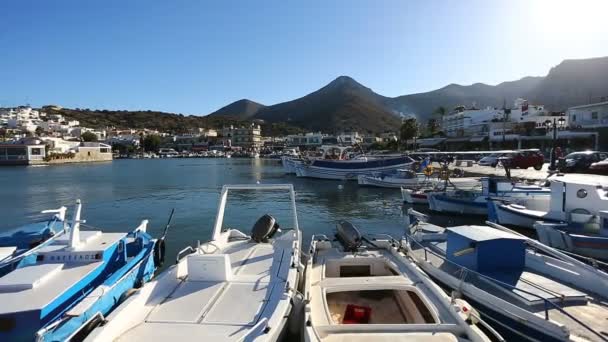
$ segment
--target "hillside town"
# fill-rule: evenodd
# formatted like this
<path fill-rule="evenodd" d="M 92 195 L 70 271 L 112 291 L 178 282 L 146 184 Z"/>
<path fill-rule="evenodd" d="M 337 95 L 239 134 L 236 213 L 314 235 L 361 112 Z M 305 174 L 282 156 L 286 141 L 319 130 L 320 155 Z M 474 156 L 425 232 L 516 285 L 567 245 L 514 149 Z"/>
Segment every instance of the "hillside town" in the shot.
<path fill-rule="evenodd" d="M 544 152 L 556 142 L 568 149 L 596 149 L 607 144 L 600 137 L 600 132 L 608 127 L 608 101 L 604 101 L 571 107 L 566 112 L 551 112 L 541 104 L 530 104 L 526 99 L 517 98 L 510 108 L 477 108 L 474 104 L 470 106 L 458 106 L 450 110 L 440 107 L 427 122 L 416 122 L 414 117 L 403 117 L 404 126 L 409 120 L 414 129 L 406 132 L 396 126 L 395 130 L 376 134 L 347 131 L 331 134 L 320 132 L 312 132 L 279 136 L 263 136 L 259 123 L 246 123 L 215 128 L 192 128 L 186 133 L 163 132 L 158 130 L 111 127 L 100 128 L 84 127 L 80 122 L 58 114 L 47 114 L 47 110 L 61 108 L 57 106 L 46 106 L 40 109 L 24 106 L 0 109 L 0 165 L 109 161 L 115 158 L 200 157 L 232 156 L 250 157 L 279 154 L 286 148 L 304 150 L 313 150 L 324 145 L 350 145 L 369 150 L 432 149 L 447 151 L 537 148 Z"/>

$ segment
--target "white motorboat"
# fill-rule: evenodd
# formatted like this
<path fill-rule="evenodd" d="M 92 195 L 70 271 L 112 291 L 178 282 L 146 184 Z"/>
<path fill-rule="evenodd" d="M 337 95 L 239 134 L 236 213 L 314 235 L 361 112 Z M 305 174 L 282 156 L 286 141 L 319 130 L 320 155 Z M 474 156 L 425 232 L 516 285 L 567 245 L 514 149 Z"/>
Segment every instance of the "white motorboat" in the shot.
<path fill-rule="evenodd" d="M 296 210 L 294 189 L 292 185 L 225 185 L 221 192 L 218 210 L 211 240 L 194 248 L 189 247 L 178 253 L 177 264 L 165 271 L 130 297 L 106 318 L 107 323 L 93 331 L 87 340 L 98 341 L 181 341 L 189 340 L 206 341 L 276 341 L 281 336 L 291 310 L 302 266 L 300 262 L 300 247 L 301 239 Z M 223 229 L 224 215 L 229 193 L 237 191 L 272 192 L 288 192 L 292 222 L 280 222 L 290 229 L 279 230 L 277 221 L 271 215 L 264 215 L 254 224 L 250 235 L 236 229 Z"/>
<path fill-rule="evenodd" d="M 469 190 L 457 189 L 447 191 L 428 193 L 429 208 L 434 211 L 450 213 L 480 215 L 484 216 L 488 214 L 488 203 L 492 200 L 498 200 L 519 205 L 524 205 L 537 210 L 548 209 L 551 192 L 549 189 L 539 185 L 532 185 L 521 183 L 517 183 L 507 178 L 485 177 L 481 179 L 482 190 Z"/>
<path fill-rule="evenodd" d="M 307 263 L 304 290 L 305 307 L 304 324 L 304 341 L 490 341 L 475 325 L 468 324 L 465 320 L 474 321 L 476 314 L 466 302 L 461 300 L 452 300 L 435 284 L 408 258 L 401 251 L 398 243 L 387 235 L 370 235 L 362 236 L 354 226 L 347 222 L 340 221 L 337 228 L 337 237 L 341 244 L 333 243 L 324 235 L 313 235 L 310 250 L 310 256 Z"/>
<path fill-rule="evenodd" d="M 603 176 L 587 176 L 571 174 L 572 175 L 557 175 L 550 178 L 550 200 L 547 208 L 537 208 L 524 203 L 505 203 L 501 201 L 492 201 L 489 206 L 488 217 L 490 221 L 501 224 L 532 229 L 537 221 L 552 223 L 563 222 L 584 225 L 593 226 L 592 230 L 599 231 L 599 213 L 608 209 L 608 178 Z"/>
<path fill-rule="evenodd" d="M 608 298 L 608 274 L 590 265 L 579 261 L 543 244 L 490 222 L 491 226 L 463 226 L 444 228 L 422 222 L 425 216 L 410 209 L 410 222 L 405 241 L 408 253 L 424 271 L 444 287 L 462 296 L 481 313 L 483 319 L 494 326 L 505 339 L 511 341 L 606 341 L 608 332 L 608 307 L 605 303 Z"/>

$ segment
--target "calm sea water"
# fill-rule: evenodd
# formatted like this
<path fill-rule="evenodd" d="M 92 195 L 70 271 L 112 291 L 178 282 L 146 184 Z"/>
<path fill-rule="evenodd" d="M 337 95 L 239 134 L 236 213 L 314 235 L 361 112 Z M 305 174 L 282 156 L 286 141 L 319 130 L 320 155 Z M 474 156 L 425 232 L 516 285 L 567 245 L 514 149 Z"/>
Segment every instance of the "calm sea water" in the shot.
<path fill-rule="evenodd" d="M 350 220 L 364 232 L 385 233 L 398 237 L 404 233 L 404 211 L 399 190 L 361 187 L 354 182 L 306 179 L 285 175 L 279 161 L 255 159 L 154 159 L 150 160 L 116 160 L 110 163 L 81 164 L 38 167 L 0 167 L 0 231 L 30 222 L 40 217 L 40 211 L 65 205 L 69 208 L 70 215 L 76 199 L 81 199 L 83 203 L 82 217 L 87 220 L 87 224 L 108 231 L 125 231 L 135 228 L 142 219 L 150 219 L 149 232 L 157 237 L 162 232 L 171 209 L 175 207 L 175 214 L 167 241 L 167 258 L 172 261 L 178 250 L 210 238 L 221 188 L 224 184 L 289 183 L 295 186 L 299 222 L 306 247 L 312 234 L 320 233 L 331 234 L 338 220 Z M 266 213 L 274 215 L 282 226 L 290 226 L 288 195 L 249 192 L 229 197 L 224 226 L 236 228 L 248 233 L 258 217 Z M 439 217 L 439 222 L 456 223 L 451 217 Z"/>

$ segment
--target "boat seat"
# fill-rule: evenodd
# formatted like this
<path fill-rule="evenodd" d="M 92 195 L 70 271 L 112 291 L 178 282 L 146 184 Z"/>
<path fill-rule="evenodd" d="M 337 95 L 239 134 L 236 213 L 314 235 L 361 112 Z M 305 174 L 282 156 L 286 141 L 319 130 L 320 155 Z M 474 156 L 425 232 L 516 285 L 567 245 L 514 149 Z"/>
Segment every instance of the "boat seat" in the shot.
<path fill-rule="evenodd" d="M 201 254 L 197 253 L 195 254 L 191 254 L 187 256 L 187 263 L 188 281 L 230 281 L 233 275 L 232 268 L 229 255 L 225 254 Z"/>

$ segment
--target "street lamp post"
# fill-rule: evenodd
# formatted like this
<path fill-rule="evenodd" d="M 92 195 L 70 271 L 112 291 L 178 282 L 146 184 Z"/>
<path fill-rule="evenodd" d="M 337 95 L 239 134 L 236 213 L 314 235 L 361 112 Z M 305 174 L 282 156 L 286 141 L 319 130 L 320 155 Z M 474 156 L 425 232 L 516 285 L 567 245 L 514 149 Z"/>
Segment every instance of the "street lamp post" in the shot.
<path fill-rule="evenodd" d="M 554 118 L 553 121 L 547 119 L 544 123 L 545 128 L 549 131 L 553 131 L 552 146 L 550 153 L 550 162 L 549 171 L 556 171 L 556 155 L 557 133 L 559 129 L 565 128 L 565 119 L 566 118 L 562 117 L 558 119 Z"/>

